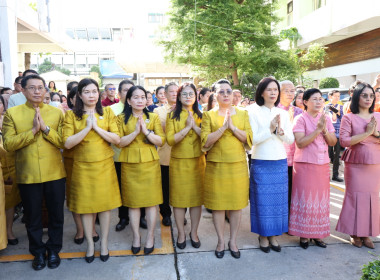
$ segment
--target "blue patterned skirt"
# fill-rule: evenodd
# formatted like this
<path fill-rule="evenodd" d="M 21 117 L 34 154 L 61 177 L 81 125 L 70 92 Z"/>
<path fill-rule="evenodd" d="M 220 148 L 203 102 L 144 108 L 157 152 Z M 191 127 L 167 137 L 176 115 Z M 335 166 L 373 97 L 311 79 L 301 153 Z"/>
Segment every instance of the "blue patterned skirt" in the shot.
<path fill-rule="evenodd" d="M 260 160 L 252 159 L 252 163 L 250 171 L 250 204 L 251 226 L 251 231 L 262 236 L 271 236 L 280 235 L 285 232 L 288 232 L 288 172 L 287 159 L 279 160 Z"/>

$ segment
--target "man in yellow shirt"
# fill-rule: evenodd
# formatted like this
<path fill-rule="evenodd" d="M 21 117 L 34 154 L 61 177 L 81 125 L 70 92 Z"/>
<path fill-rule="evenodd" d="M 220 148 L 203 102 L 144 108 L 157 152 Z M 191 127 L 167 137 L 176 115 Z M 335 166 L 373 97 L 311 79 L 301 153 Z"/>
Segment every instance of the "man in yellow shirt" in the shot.
<path fill-rule="evenodd" d="M 166 226 L 171 226 L 171 209 L 169 203 L 169 167 L 171 148 L 166 142 L 163 146 L 158 148 L 158 152 L 160 159 L 161 170 L 162 186 L 163 197 L 164 203 L 159 205 L 160 209 L 160 213 L 162 216 L 162 224 Z M 164 131 L 165 133 L 165 129 L 167 114 L 172 111 L 176 103 L 177 94 L 178 86 L 176 83 L 172 82 L 165 85 L 165 95 L 167 99 L 168 103 L 161 107 L 155 108 L 153 112 L 158 114 Z"/>
<path fill-rule="evenodd" d="M 43 99 L 46 92 L 44 79 L 37 75 L 31 75 L 23 78 L 21 84 L 23 93 L 28 101 L 24 104 L 8 109 L 4 117 L 3 129 L 5 149 L 10 152 L 15 152 L 16 177 L 26 217 L 26 226 L 29 242 L 29 250 L 34 256 L 32 267 L 36 270 L 42 270 L 46 265 L 45 256 L 47 251 L 48 268 L 57 268 L 61 262 L 58 254 L 62 247 L 64 214 L 63 209 L 65 194 L 65 173 L 60 150 L 63 146 L 62 137 L 63 116 L 62 111 L 52 106 L 43 103 Z M 49 219 L 48 234 L 49 238 L 46 244 L 42 241 L 43 230 L 42 221 L 42 208 L 43 198 L 45 198 Z"/>

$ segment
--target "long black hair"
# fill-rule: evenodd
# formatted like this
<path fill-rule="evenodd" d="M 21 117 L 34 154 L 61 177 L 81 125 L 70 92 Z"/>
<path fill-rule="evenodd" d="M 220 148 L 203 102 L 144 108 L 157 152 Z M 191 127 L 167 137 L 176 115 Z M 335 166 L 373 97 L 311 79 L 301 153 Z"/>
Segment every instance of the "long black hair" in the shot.
<path fill-rule="evenodd" d="M 277 106 L 280 102 L 280 86 L 277 80 L 271 77 L 264 77 L 259 83 L 256 90 L 255 97 L 255 98 L 257 105 L 262 106 L 263 106 L 265 102 L 263 96 L 262 96 L 265 90 L 271 82 L 275 82 L 278 88 L 278 96 L 276 101 L 274 105 L 275 105 L 276 108 Z"/>
<path fill-rule="evenodd" d="M 359 105 L 360 95 L 363 91 L 366 87 L 367 88 L 371 89 L 373 94 L 375 95 L 375 92 L 371 85 L 367 83 L 359 83 L 354 89 L 351 102 L 350 105 L 350 109 L 353 114 L 358 114 L 359 112 Z M 371 107 L 369 109 L 369 113 L 373 113 L 376 99 L 376 96 L 373 100 Z"/>
<path fill-rule="evenodd" d="M 130 88 L 129 89 L 126 96 L 126 100 L 123 112 L 125 116 L 125 117 L 124 121 L 126 125 L 128 121 L 132 114 L 132 107 L 128 104 L 127 100 L 130 100 L 132 97 L 134 91 L 138 89 L 142 90 L 144 92 L 146 99 L 147 97 L 147 93 L 145 89 L 141 86 L 136 85 L 138 86 L 133 86 Z M 143 110 L 143 112 L 146 116 L 148 120 L 149 118 L 149 112 L 147 108 L 146 107 Z"/>
<path fill-rule="evenodd" d="M 84 78 L 86 79 L 83 79 L 79 82 L 77 92 L 77 96 L 75 104 L 73 108 L 73 111 L 75 115 L 76 115 L 78 120 L 81 120 L 83 116 L 84 112 L 84 105 L 82 100 L 80 97 L 82 94 L 82 90 L 86 87 L 91 84 L 95 85 L 99 94 L 95 109 L 98 114 L 102 116 L 103 114 L 103 108 L 102 108 L 100 95 L 98 83 L 93 79 L 89 78 Z"/>
<path fill-rule="evenodd" d="M 182 90 L 186 87 L 190 87 L 193 89 L 195 97 L 195 101 L 193 105 L 192 106 L 193 111 L 199 118 L 200 119 L 202 118 L 202 114 L 199 109 L 198 105 L 197 96 L 196 98 L 197 91 L 195 85 L 192 83 L 188 83 L 186 82 L 179 87 L 177 91 L 176 105 L 174 110 L 170 115 L 172 119 L 176 119 L 178 122 L 180 119 L 180 114 L 182 110 L 181 95 Z"/>

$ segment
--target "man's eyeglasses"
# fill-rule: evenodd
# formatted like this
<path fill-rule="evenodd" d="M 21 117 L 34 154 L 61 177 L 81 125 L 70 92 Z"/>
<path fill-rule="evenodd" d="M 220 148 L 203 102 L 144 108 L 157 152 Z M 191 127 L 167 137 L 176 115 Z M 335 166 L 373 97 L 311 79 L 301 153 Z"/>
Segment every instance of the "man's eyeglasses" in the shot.
<path fill-rule="evenodd" d="M 108 88 L 108 90 L 116 90 L 116 88 Z"/>
<path fill-rule="evenodd" d="M 36 92 L 37 90 L 40 91 L 44 91 L 45 89 L 46 88 L 42 86 L 40 87 L 31 87 L 25 88 L 28 90 L 32 92 Z"/>

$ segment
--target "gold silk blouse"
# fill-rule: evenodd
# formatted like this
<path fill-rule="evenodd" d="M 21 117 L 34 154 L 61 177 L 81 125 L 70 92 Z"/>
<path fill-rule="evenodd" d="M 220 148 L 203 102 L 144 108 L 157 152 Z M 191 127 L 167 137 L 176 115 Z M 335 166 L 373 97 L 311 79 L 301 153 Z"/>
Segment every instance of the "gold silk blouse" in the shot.
<path fill-rule="evenodd" d="M 127 146 L 122 148 L 119 159 L 120 162 L 133 163 L 137 163 L 148 162 L 160 159 L 157 151 L 154 145 L 145 141 L 146 137 L 141 131 L 132 142 Z M 143 118 L 145 122 L 147 129 L 152 130 L 156 135 L 160 136 L 162 140 L 162 144 L 166 143 L 165 142 L 165 135 L 162 128 L 158 115 L 154 113 L 149 113 L 149 120 L 144 113 Z M 117 121 L 121 137 L 128 135 L 134 132 L 138 118 L 131 115 L 126 125 L 124 121 L 125 116 L 124 114 L 120 114 Z"/>
<path fill-rule="evenodd" d="M 113 157 L 114 153 L 109 143 L 100 136 L 95 130 L 91 129 L 84 139 L 72 149 L 75 149 L 73 158 L 75 161 L 86 162 L 97 162 Z M 63 139 L 66 143 L 67 138 L 80 132 L 87 126 L 86 122 L 89 115 L 83 115 L 81 120 L 79 120 L 73 111 L 68 111 L 65 116 L 63 131 Z M 97 113 L 94 114 L 97 119 L 97 125 L 104 130 L 120 135 L 117 125 L 115 115 L 109 107 L 103 107 L 103 116 L 101 116 Z"/>
<path fill-rule="evenodd" d="M 50 131 L 47 136 L 41 131 L 34 135 L 32 131 L 35 109 L 28 101 L 24 104 L 9 108 L 4 116 L 3 131 L 4 148 L 9 152 L 15 152 L 15 162 L 17 183 L 22 184 L 28 184 L 39 183 L 61 179 L 66 176 L 62 160 L 60 149 L 63 148 L 62 131 L 64 117 L 61 110 L 50 105 L 40 104 L 40 113 L 45 124 L 50 127 Z"/>
<path fill-rule="evenodd" d="M 238 162 L 246 159 L 246 154 L 245 150 L 251 149 L 252 143 L 252 132 L 247 111 L 239 109 L 235 107 L 236 114 L 231 116 L 233 124 L 238 129 L 246 132 L 247 140 L 246 144 L 242 143 L 233 133 L 230 129 L 227 129 L 219 139 L 209 148 L 203 148 L 206 142 L 209 134 L 216 131 L 223 126 L 224 119 L 225 117 L 219 115 L 219 108 L 215 108 L 209 111 L 203 113 L 201 131 L 202 151 L 208 151 L 207 157 L 207 161 L 216 162 Z"/>
<path fill-rule="evenodd" d="M 186 123 L 188 116 L 188 110 L 183 109 L 180 114 L 180 120 L 172 119 L 172 114 L 174 113 L 169 113 L 166 120 L 166 132 L 167 142 L 172 148 L 171 153 L 171 157 L 176 158 L 195 158 L 200 156 L 205 153 L 201 149 L 201 139 L 192 128 L 183 139 L 179 143 L 175 143 L 174 139 L 174 135 L 179 132 L 186 127 Z M 198 115 L 192 112 L 196 125 L 200 127 L 202 120 Z"/>

